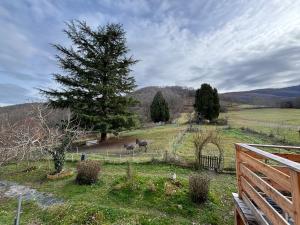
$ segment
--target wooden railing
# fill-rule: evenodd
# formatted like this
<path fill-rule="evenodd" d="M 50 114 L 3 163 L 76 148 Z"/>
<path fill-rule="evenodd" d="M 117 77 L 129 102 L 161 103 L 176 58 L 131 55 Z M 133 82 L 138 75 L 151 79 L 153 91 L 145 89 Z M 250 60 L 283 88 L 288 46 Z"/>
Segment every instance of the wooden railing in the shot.
<path fill-rule="evenodd" d="M 239 144 L 235 144 L 236 150 L 236 165 L 238 189 L 238 195 L 252 212 L 257 220 L 258 224 L 263 224 L 284 225 L 291 224 L 300 225 L 300 154 L 295 154 L 294 152 L 299 151 L 300 153 L 300 147 L 286 146 L 263 145 L 245 144 L 237 143 Z M 271 153 L 258 148 L 264 148 L 292 150 L 294 153 Z"/>

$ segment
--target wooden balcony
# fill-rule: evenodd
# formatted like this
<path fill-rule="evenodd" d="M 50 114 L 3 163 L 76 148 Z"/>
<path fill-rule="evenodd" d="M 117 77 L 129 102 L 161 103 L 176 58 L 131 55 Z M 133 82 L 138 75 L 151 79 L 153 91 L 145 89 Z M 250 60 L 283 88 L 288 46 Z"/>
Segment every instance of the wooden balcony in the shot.
<path fill-rule="evenodd" d="M 233 194 L 235 205 L 235 218 L 236 224 L 261 224 L 286 225 L 291 224 L 300 225 L 300 155 L 294 152 L 300 152 L 300 147 L 267 145 L 245 144 L 235 144 L 236 150 L 236 166 L 237 176 L 238 194 Z M 263 149 L 268 148 L 268 152 Z M 278 151 L 280 148 L 283 152 Z"/>

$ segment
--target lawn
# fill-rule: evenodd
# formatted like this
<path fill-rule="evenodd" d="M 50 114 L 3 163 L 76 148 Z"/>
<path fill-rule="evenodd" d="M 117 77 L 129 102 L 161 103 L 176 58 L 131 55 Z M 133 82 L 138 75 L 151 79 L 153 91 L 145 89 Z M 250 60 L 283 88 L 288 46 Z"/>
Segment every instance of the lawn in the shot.
<path fill-rule="evenodd" d="M 231 197 L 231 193 L 236 191 L 235 182 L 235 176 L 230 175 L 210 173 L 212 179 L 209 199 L 205 204 L 197 205 L 190 200 L 188 189 L 188 177 L 192 170 L 169 165 L 155 164 L 133 164 L 133 168 L 137 175 L 136 180 L 137 188 L 134 190 L 120 187 L 124 179 L 126 172 L 126 164 L 103 164 L 101 170 L 101 174 L 97 183 L 91 186 L 78 185 L 74 182 L 75 177 L 60 180 L 52 181 L 47 180 L 45 176 L 49 171 L 47 163 L 43 162 L 34 162 L 38 169 L 27 173 L 19 172 L 28 166 L 27 163 L 16 165 L 5 166 L 0 169 L 0 180 L 8 180 L 13 181 L 33 187 L 40 191 L 45 192 L 52 193 L 56 196 L 65 200 L 65 204 L 42 210 L 32 202 L 24 202 L 23 207 L 22 220 L 23 224 L 143 224 L 193 224 L 233 224 L 233 207 Z M 0 206 L 0 224 L 11 224 L 13 220 L 16 207 L 16 200 L 2 198 Z M 177 178 L 183 187 L 174 187 L 175 193 L 170 195 L 166 194 L 164 186 L 170 182 L 168 179 L 170 174 L 176 172 Z M 148 189 L 150 183 L 154 183 L 156 188 L 156 192 L 150 192 Z M 75 170 L 76 163 L 66 163 L 68 168 Z"/>
<path fill-rule="evenodd" d="M 52 164 L 46 161 L 40 161 L 32 163 L 37 169 L 27 173 L 21 172 L 29 165 L 25 162 L 15 165 L 10 165 L 0 168 L 0 180 L 9 180 L 35 188 L 42 192 L 51 193 L 55 196 L 64 200 L 65 204 L 42 210 L 33 202 L 23 202 L 22 224 L 135 224 L 215 224 L 222 225 L 233 224 L 233 206 L 231 193 L 236 191 L 235 175 L 221 174 L 206 172 L 211 178 L 211 186 L 208 201 L 200 206 L 190 201 L 188 182 L 189 175 L 194 172 L 192 169 L 179 167 L 173 165 L 150 163 L 152 156 L 143 154 L 137 152 L 134 156 L 128 155 L 117 157 L 111 156 L 112 161 L 97 153 L 89 154 L 88 158 L 102 160 L 101 172 L 97 184 L 90 186 L 80 186 L 75 183 L 75 175 L 69 178 L 52 181 L 46 179 L 46 174 L 52 170 Z M 201 126 L 200 129 L 219 129 L 225 156 L 225 168 L 235 168 L 235 157 L 234 142 L 274 144 L 276 140 L 282 140 L 281 133 L 271 136 L 269 132 L 274 131 L 274 127 L 266 127 L 265 124 L 285 124 L 292 127 L 277 128 L 295 131 L 294 127 L 299 121 L 299 110 L 257 109 L 236 111 L 220 115 L 229 117 L 230 127 Z M 185 133 L 175 150 L 173 144 L 183 133 L 187 126 L 182 123 L 129 131 L 121 134 L 120 140 L 134 140 L 138 138 L 150 141 L 148 153 L 158 153 L 160 159 L 165 151 L 175 152 L 180 158 L 190 162 L 194 161 L 193 133 Z M 0 198 L 0 224 L 12 224 L 17 204 L 16 199 Z M 124 184 L 127 160 L 134 162 L 133 167 L 137 175 L 135 181 L 136 187 L 133 191 Z M 175 172 L 182 186 L 177 188 L 171 185 L 175 192 L 170 195 L 166 193 L 166 186 L 170 185 L 169 176 Z M 76 162 L 70 162 L 79 158 L 79 154 L 69 153 L 66 168 L 76 171 Z M 287 132 L 290 141 L 296 141 L 296 135 Z M 156 191 L 150 192 L 149 188 L 154 183 Z M 241 127 L 248 127 L 257 132 L 250 132 Z M 110 164 L 108 161 L 119 162 Z"/>
<path fill-rule="evenodd" d="M 266 109 L 248 109 L 237 111 L 230 111 L 227 113 L 223 113 L 220 117 L 228 117 L 230 126 L 237 128 L 249 128 L 253 130 L 258 132 L 262 132 L 268 135 L 273 136 L 282 141 L 291 144 L 300 144 L 300 137 L 299 133 L 300 125 L 300 109 L 287 109 L 271 108 Z"/>

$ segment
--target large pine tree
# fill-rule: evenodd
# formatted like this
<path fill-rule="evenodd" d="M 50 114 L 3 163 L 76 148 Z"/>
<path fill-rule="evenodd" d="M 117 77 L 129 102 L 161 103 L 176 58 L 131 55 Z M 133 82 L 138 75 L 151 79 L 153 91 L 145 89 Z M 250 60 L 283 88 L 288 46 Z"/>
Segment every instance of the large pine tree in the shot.
<path fill-rule="evenodd" d="M 159 90 L 154 97 L 152 103 L 150 107 L 150 112 L 152 121 L 155 122 L 167 122 L 170 118 L 169 109 L 168 105 L 161 92 Z"/>
<path fill-rule="evenodd" d="M 200 89 L 197 89 L 195 97 L 195 102 L 194 106 L 195 110 L 198 114 L 198 116 L 204 119 L 212 120 L 218 118 L 220 110 L 220 106 L 218 93 L 216 88 L 213 89 L 209 84 L 203 83 L 205 84 L 202 84 Z"/>
<path fill-rule="evenodd" d="M 54 74 L 55 81 L 62 87 L 58 89 L 40 90 L 48 99 L 51 105 L 56 108 L 70 108 L 73 114 L 82 127 L 95 130 L 101 132 L 101 140 L 105 140 L 108 132 L 114 132 L 134 126 L 136 116 L 127 109 L 135 104 L 135 100 L 127 95 L 135 89 L 135 81 L 134 77 L 130 76 L 130 66 L 134 65 L 137 61 L 128 56 L 128 50 L 126 43 L 125 32 L 120 24 L 110 24 L 93 30 L 84 21 L 73 21 L 67 24 L 67 28 L 63 31 L 72 42 L 72 47 L 66 47 L 58 44 L 52 45 L 57 49 L 58 53 L 56 57 L 61 68 L 65 73 L 63 74 Z"/>

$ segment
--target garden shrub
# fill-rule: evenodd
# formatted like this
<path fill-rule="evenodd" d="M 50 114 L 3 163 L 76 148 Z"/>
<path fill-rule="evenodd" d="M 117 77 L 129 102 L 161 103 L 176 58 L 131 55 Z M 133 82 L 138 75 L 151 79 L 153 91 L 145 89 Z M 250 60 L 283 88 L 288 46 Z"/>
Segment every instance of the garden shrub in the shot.
<path fill-rule="evenodd" d="M 137 176 L 131 163 L 129 162 L 127 162 L 126 175 L 126 184 L 127 188 L 132 189 L 130 190 L 135 190 L 139 188 L 139 183 L 137 179 Z"/>
<path fill-rule="evenodd" d="M 156 192 L 157 191 L 156 186 L 151 180 L 148 184 L 147 191 L 152 192 Z"/>
<path fill-rule="evenodd" d="M 99 162 L 90 160 L 85 160 L 87 161 L 82 161 L 78 164 L 77 169 L 77 173 L 76 182 L 79 184 L 91 184 L 96 183 L 98 179 L 98 175 L 100 171 L 100 166 Z"/>
<path fill-rule="evenodd" d="M 193 202 L 197 203 L 201 203 L 207 200 L 208 198 L 209 189 L 210 179 L 207 175 L 202 175 L 204 174 L 196 173 L 198 174 L 194 174 L 190 175 L 189 180 L 189 189 L 191 198 Z"/>

